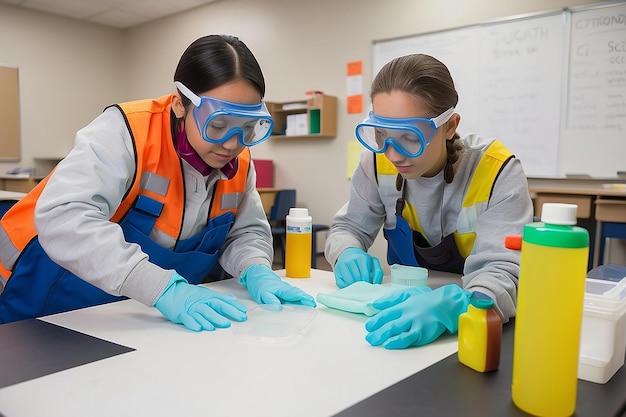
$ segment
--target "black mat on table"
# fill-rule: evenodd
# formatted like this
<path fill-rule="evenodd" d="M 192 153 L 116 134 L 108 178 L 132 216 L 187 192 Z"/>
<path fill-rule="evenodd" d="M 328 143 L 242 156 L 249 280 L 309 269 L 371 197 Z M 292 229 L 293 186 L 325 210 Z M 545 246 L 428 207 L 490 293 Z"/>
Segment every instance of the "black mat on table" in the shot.
<path fill-rule="evenodd" d="M 0 388 L 8 386 L 71 368 L 136 350 L 37 319 L 31 319 L 0 325 Z"/>

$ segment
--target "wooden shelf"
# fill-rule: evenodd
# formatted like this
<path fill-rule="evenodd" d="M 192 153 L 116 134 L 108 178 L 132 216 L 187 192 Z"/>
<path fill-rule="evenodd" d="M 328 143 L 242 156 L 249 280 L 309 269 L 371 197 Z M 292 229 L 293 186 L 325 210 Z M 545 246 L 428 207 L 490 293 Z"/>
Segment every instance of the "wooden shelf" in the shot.
<path fill-rule="evenodd" d="M 265 102 L 274 120 L 274 124 L 273 137 L 300 138 L 326 138 L 335 137 L 337 132 L 337 97 L 321 94 L 319 94 L 310 99 L 306 100 L 283 102 Z M 293 123 L 303 124 L 300 130 L 291 130 L 296 134 L 286 134 L 288 130 L 288 119 Z M 289 116 L 293 116 L 302 115 L 299 121 Z"/>

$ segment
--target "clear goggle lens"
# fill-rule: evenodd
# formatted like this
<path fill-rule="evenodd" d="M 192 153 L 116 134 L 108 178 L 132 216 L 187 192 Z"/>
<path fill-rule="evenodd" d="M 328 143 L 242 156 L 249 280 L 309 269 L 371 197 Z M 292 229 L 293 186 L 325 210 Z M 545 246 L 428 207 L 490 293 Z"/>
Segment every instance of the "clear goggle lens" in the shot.
<path fill-rule="evenodd" d="M 454 112 L 455 108 L 451 108 L 435 118 L 390 118 L 378 116 L 370 112 L 369 117 L 356 126 L 356 136 L 363 146 L 376 153 L 384 153 L 389 145 L 393 146 L 396 151 L 407 157 L 411 158 L 420 156 L 426 147 L 435 137 L 438 129 L 442 124 L 448 121 Z"/>
<path fill-rule="evenodd" d="M 273 120 L 264 102 L 252 105 L 233 103 L 206 96 L 198 96 L 177 80 L 175 84 L 179 91 L 194 104 L 193 114 L 196 125 L 201 133 L 204 140 L 210 143 L 219 144 L 224 143 L 234 136 L 237 136 L 239 143 L 244 146 L 252 146 L 260 143 L 270 137 L 273 129 Z"/>

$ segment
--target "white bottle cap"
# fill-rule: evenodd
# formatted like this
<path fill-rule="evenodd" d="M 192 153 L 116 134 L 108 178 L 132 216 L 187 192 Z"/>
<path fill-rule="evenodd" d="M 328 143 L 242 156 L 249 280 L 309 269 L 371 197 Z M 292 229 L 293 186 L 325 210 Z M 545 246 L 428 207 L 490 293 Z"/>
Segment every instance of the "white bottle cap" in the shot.
<path fill-rule="evenodd" d="M 577 205 L 573 204 L 555 203 L 543 203 L 542 210 L 541 221 L 545 223 L 557 225 L 575 225 L 577 221 L 576 219 Z"/>
<path fill-rule="evenodd" d="M 289 212 L 289 216 L 295 218 L 305 218 L 309 216 L 308 209 L 306 208 L 290 208 Z"/>

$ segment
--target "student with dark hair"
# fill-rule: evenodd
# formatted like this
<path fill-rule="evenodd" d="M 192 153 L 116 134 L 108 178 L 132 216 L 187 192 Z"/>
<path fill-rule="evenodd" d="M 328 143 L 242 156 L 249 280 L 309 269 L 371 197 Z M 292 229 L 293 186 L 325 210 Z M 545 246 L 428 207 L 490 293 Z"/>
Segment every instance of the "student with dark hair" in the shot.
<path fill-rule="evenodd" d="M 431 56 L 415 54 L 397 58 L 386 64 L 375 77 L 371 90 L 372 112 L 356 129 L 356 136 L 365 148 L 352 178 L 349 201 L 336 214 L 326 243 L 325 256 L 334 269 L 337 284 L 341 289 L 357 281 L 381 283 L 383 275 L 379 260 L 366 252 L 382 228 L 388 244 L 387 263 L 422 267 L 461 274 L 463 288 L 453 283 L 434 290 L 416 287 L 391 293 L 373 303 L 380 312 L 366 322 L 367 342 L 393 349 L 430 343 L 445 332 L 456 333 L 459 314 L 467 310 L 470 297 L 491 297 L 505 321 L 515 314 L 519 271 L 519 252 L 505 249 L 504 242 L 506 235 L 522 233 L 524 224 L 531 222 L 533 209 L 526 178 L 521 163 L 500 141 L 471 134 L 461 138 L 457 131 L 461 117 L 455 110 L 459 98 L 447 66 Z"/>
<path fill-rule="evenodd" d="M 233 276 L 246 288 L 257 303 L 295 303 L 311 306 L 316 304 L 311 296 L 281 280 L 271 269 L 273 254 L 272 235 L 255 185 L 256 176 L 249 148 L 267 139 L 271 134 L 273 121 L 262 99 L 265 93 L 265 81 L 257 60 L 244 43 L 234 36 L 212 35 L 197 39 L 183 52 L 174 75 L 175 93 L 161 97 L 112 105 L 77 134 L 74 148 L 43 181 L 0 219 L 0 324 L 118 300 L 127 297 L 155 307 L 168 319 L 195 331 L 227 327 L 234 321 L 246 320 L 246 307 L 233 296 L 194 284 Z"/>

